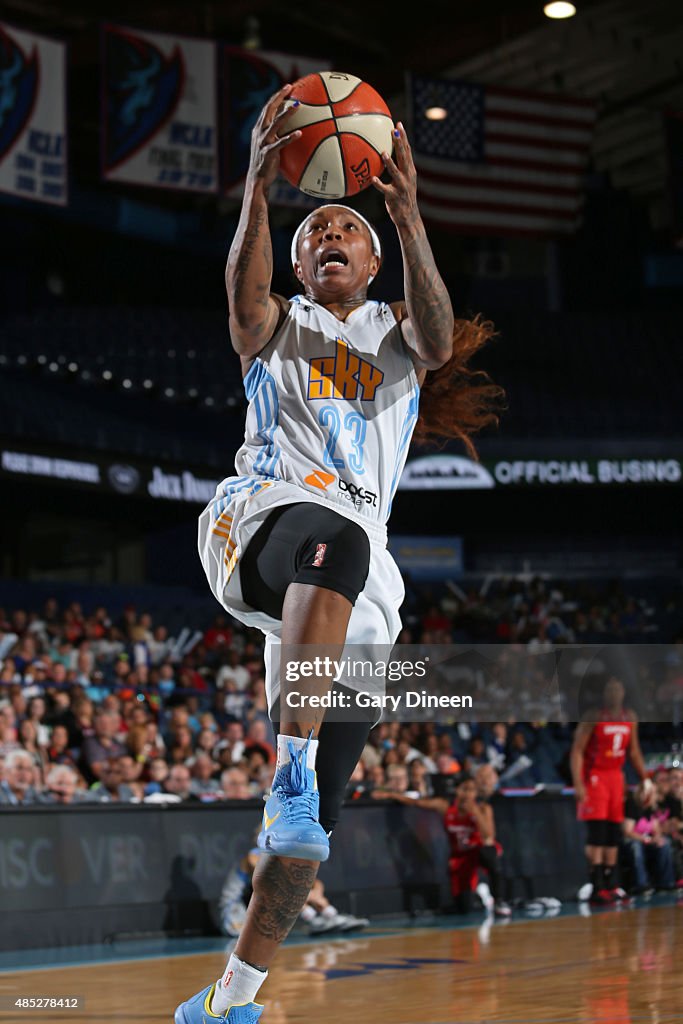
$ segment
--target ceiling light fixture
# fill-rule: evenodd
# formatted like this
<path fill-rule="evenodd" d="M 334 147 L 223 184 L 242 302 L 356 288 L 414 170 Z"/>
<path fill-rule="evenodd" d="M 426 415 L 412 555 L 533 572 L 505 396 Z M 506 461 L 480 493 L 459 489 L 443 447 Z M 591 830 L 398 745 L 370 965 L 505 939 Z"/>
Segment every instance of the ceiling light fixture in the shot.
<path fill-rule="evenodd" d="M 576 14 L 576 8 L 574 4 L 565 0 L 554 0 L 544 5 L 544 13 L 548 18 L 557 20 L 560 19 L 566 19 L 572 17 Z"/>
<path fill-rule="evenodd" d="M 441 106 L 430 106 L 425 110 L 424 115 L 428 120 L 439 121 L 444 120 L 448 115 L 447 109 Z"/>

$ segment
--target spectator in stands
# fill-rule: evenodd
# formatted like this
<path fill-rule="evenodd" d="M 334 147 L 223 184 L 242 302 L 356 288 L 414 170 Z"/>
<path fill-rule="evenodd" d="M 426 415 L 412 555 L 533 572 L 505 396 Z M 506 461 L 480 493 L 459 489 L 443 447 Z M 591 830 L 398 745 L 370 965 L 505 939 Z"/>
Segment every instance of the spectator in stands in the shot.
<path fill-rule="evenodd" d="M 673 766 L 669 771 L 670 785 L 670 794 L 672 798 L 676 799 L 683 804 L 683 768 Z"/>
<path fill-rule="evenodd" d="M 424 798 L 432 796 L 434 792 L 429 773 L 423 760 L 419 757 L 410 761 L 408 768 L 408 794 L 411 795 Z"/>
<path fill-rule="evenodd" d="M 448 776 L 458 774 L 461 770 L 461 765 L 453 755 L 449 753 L 440 753 L 437 758 L 436 764 L 437 770 L 437 774 Z"/>
<path fill-rule="evenodd" d="M 275 762 L 262 766 L 259 770 L 255 778 L 251 784 L 252 791 L 256 797 L 263 797 L 270 794 L 272 788 L 272 784 L 275 773 Z"/>
<path fill-rule="evenodd" d="M 166 747 L 162 736 L 160 733 L 158 723 L 154 719 L 150 719 L 147 723 L 146 728 L 146 738 L 145 753 L 148 758 L 158 756 L 166 757 Z"/>
<path fill-rule="evenodd" d="M 210 728 L 202 728 L 197 738 L 196 747 L 197 754 L 202 753 L 206 754 L 211 757 L 219 741 L 219 734 Z"/>
<path fill-rule="evenodd" d="M 45 721 L 46 715 L 46 703 L 43 696 L 31 698 L 28 703 L 26 712 L 28 720 L 33 722 L 37 730 L 36 742 L 39 747 L 47 747 L 50 739 L 50 730 Z"/>
<path fill-rule="evenodd" d="M 10 688 L 10 704 L 14 714 L 14 722 L 18 738 L 19 730 L 19 725 L 26 715 L 27 703 L 27 698 L 25 693 L 19 685 L 15 685 Z"/>
<path fill-rule="evenodd" d="M 69 734 L 66 725 L 58 724 L 53 727 L 52 732 L 46 753 L 48 762 L 55 765 L 66 765 L 74 769 L 76 768 L 76 762 L 71 749 L 69 747 Z"/>
<path fill-rule="evenodd" d="M 227 652 L 227 661 L 218 671 L 216 677 L 216 688 L 225 690 L 228 680 L 235 684 L 233 692 L 243 693 L 248 687 L 251 682 L 251 674 L 242 661 L 239 653 L 234 647 Z"/>
<path fill-rule="evenodd" d="M 230 746 L 232 758 L 233 762 L 238 762 L 242 757 L 245 751 L 246 747 L 244 727 L 240 721 L 234 720 L 230 720 L 224 725 L 222 734 L 224 739 Z"/>
<path fill-rule="evenodd" d="M 88 801 L 88 796 L 82 785 L 82 779 L 74 769 L 65 764 L 56 764 L 49 769 L 46 780 L 47 792 L 52 802 L 62 805 L 78 804 Z"/>
<path fill-rule="evenodd" d="M 0 807 L 18 807 L 45 802 L 45 798 L 34 785 L 34 761 L 30 754 L 24 750 L 15 749 L 9 751 L 6 755 L 4 765 L 4 777 L 0 785 Z"/>
<path fill-rule="evenodd" d="M 654 775 L 654 780 L 656 796 L 656 810 L 663 833 L 668 837 L 672 845 L 672 853 L 674 864 L 674 875 L 677 886 L 683 887 L 683 806 L 681 800 L 673 790 L 672 783 L 680 770 L 675 768 L 666 769 L 662 767 L 657 770 Z"/>
<path fill-rule="evenodd" d="M 230 648 L 233 640 L 233 629 L 230 624 L 226 615 L 219 613 L 215 618 L 213 624 L 204 634 L 203 641 L 206 647 L 210 651 L 225 651 Z"/>
<path fill-rule="evenodd" d="M 220 790 L 220 784 L 215 775 L 217 769 L 217 765 L 207 753 L 197 753 L 192 763 L 191 768 L 192 781 L 191 782 L 191 791 L 197 795 L 202 796 L 213 794 L 217 794 Z"/>
<path fill-rule="evenodd" d="M 42 771 L 46 763 L 47 759 L 45 748 L 39 746 L 37 741 L 38 731 L 36 724 L 31 720 L 26 718 L 19 724 L 18 735 L 20 746 L 29 753 L 35 765 Z"/>
<path fill-rule="evenodd" d="M 248 756 L 251 746 L 257 746 L 267 752 L 267 758 L 269 762 L 275 760 L 275 753 L 273 745 L 271 742 L 272 729 L 262 718 L 257 718 L 250 723 L 245 738 L 245 751 Z"/>
<path fill-rule="evenodd" d="M 147 770 L 148 780 L 144 788 L 144 796 L 155 794 L 163 791 L 164 784 L 169 775 L 169 766 L 164 757 L 154 757 L 149 761 Z"/>
<path fill-rule="evenodd" d="M 437 770 L 436 759 L 439 753 L 438 738 L 433 732 L 424 736 L 422 740 L 416 744 L 417 748 L 420 752 L 423 761 L 429 774 L 436 774 Z"/>
<path fill-rule="evenodd" d="M 668 833 L 667 823 L 681 818 L 681 801 L 671 791 L 671 771 L 663 766 L 654 771 L 653 779 L 655 790 L 657 812 L 664 831 Z"/>
<path fill-rule="evenodd" d="M 444 632 L 449 633 L 452 626 L 452 621 L 435 605 L 431 605 L 422 618 L 422 627 L 423 631 L 434 632 Z"/>
<path fill-rule="evenodd" d="M 366 771 L 362 760 L 359 760 L 352 773 L 349 779 L 345 793 L 345 801 L 357 800 L 366 796 L 369 792 L 370 787 L 366 778 Z"/>
<path fill-rule="evenodd" d="M 128 788 L 131 794 L 130 799 L 138 801 L 143 800 L 145 784 L 142 780 L 144 766 L 143 762 L 138 760 L 129 754 L 125 754 L 119 758 L 119 763 L 121 771 L 121 782 L 123 789 Z"/>
<path fill-rule="evenodd" d="M 119 757 L 125 753 L 125 748 L 115 737 L 120 725 L 120 716 L 115 712 L 108 710 L 99 710 L 96 714 L 94 720 L 94 735 L 86 737 L 82 742 L 80 767 L 87 781 L 94 782 L 98 781 L 101 777 L 103 767 L 110 759 Z"/>
<path fill-rule="evenodd" d="M 244 770 L 237 767 L 233 767 L 223 771 L 221 775 L 221 790 L 220 794 L 224 800 L 243 800 L 252 798 L 252 794 L 249 783 L 249 778 Z"/>
<path fill-rule="evenodd" d="M 482 737 L 478 735 L 471 738 L 468 744 L 467 751 L 464 760 L 464 770 L 471 774 L 481 765 L 489 763 L 486 752 L 486 746 Z"/>
<path fill-rule="evenodd" d="M 99 779 L 90 788 L 88 792 L 89 798 L 98 803 L 131 802 L 136 798 L 130 786 L 123 782 L 123 768 L 121 762 L 121 758 L 117 756 L 102 762 Z"/>
<path fill-rule="evenodd" d="M 506 767 L 500 774 L 500 784 L 504 787 L 511 787 L 533 789 L 539 780 L 534 769 L 534 761 L 529 750 L 525 733 L 519 728 L 513 731 L 510 736 L 509 749 L 506 759 Z"/>
<path fill-rule="evenodd" d="M 487 801 L 492 797 L 499 785 L 499 777 L 493 765 L 487 763 L 479 766 L 476 770 L 474 776 L 478 800 Z"/>
<path fill-rule="evenodd" d="M 170 708 L 165 725 L 162 728 L 162 735 L 166 748 L 170 749 L 176 742 L 176 733 L 179 728 L 187 727 L 191 728 L 190 713 L 186 704 L 175 704 Z"/>
<path fill-rule="evenodd" d="M 623 827 L 627 860 L 634 876 L 634 884 L 631 888 L 631 893 L 638 894 L 650 892 L 654 889 L 672 889 L 675 883 L 672 845 L 669 837 L 664 834 L 657 812 L 657 796 L 654 787 L 646 787 L 642 781 L 633 793 L 629 794 L 626 800 L 625 817 Z"/>
<path fill-rule="evenodd" d="M 46 674 L 46 688 L 65 688 L 69 685 L 67 676 L 68 672 L 66 665 L 59 661 L 55 661 L 48 670 Z"/>
<path fill-rule="evenodd" d="M 222 690 L 223 696 L 222 709 L 225 714 L 235 718 L 241 718 L 245 715 L 249 702 L 248 692 L 239 690 L 236 682 L 232 678 L 228 678 L 223 681 Z"/>
<path fill-rule="evenodd" d="M 0 750 L 6 753 L 10 750 L 19 747 L 16 725 L 16 716 L 11 704 L 5 703 L 0 709 Z"/>
<path fill-rule="evenodd" d="M 386 766 L 386 790 L 394 793 L 406 793 L 408 786 L 408 771 L 406 765 L 397 763 Z"/>
<path fill-rule="evenodd" d="M 490 740 L 486 747 L 486 760 L 500 773 L 505 769 L 507 762 L 507 751 L 508 729 L 506 724 L 502 722 L 496 722 L 492 728 L 492 735 Z"/>
<path fill-rule="evenodd" d="M 37 657 L 37 647 L 35 638 L 26 634 L 19 641 L 11 652 L 11 656 L 13 660 L 16 672 L 23 676 L 26 670 Z"/>
<path fill-rule="evenodd" d="M 250 782 L 257 784 L 261 773 L 262 768 L 267 767 L 270 762 L 270 749 L 257 744 L 251 744 L 246 750 L 242 762 L 245 766 Z"/>
<path fill-rule="evenodd" d="M 185 764 L 175 764 L 170 767 L 168 776 L 163 785 L 163 792 L 169 794 L 178 798 L 182 801 L 198 801 L 199 797 L 193 792 L 191 786 L 192 780 L 190 770 Z"/>
<path fill-rule="evenodd" d="M 194 747 L 192 731 L 188 725 L 177 726 L 174 732 L 174 740 L 170 748 L 169 757 L 171 763 L 186 763 L 192 759 L 194 755 Z"/>

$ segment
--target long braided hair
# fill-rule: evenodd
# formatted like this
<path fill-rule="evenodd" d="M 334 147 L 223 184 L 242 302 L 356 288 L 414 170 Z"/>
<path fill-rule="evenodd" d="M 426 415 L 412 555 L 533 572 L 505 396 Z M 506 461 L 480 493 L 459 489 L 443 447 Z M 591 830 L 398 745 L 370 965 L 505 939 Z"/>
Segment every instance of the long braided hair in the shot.
<path fill-rule="evenodd" d="M 496 334 L 493 324 L 478 315 L 471 319 L 455 319 L 453 354 L 447 363 L 438 369 L 427 373 L 421 389 L 420 414 L 413 436 L 413 442 L 418 445 L 443 445 L 448 439 L 457 439 L 463 443 L 469 456 L 477 462 L 479 457 L 472 436 L 485 427 L 498 424 L 500 415 L 504 410 L 505 391 L 493 382 L 485 371 L 474 369 L 468 365 L 473 356 Z"/>

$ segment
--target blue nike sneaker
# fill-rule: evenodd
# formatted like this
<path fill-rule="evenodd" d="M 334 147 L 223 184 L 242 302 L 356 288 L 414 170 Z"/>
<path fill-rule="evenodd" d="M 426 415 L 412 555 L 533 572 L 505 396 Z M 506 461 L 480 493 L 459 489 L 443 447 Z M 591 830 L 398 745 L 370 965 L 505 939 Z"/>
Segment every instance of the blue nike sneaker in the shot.
<path fill-rule="evenodd" d="M 319 798 L 315 771 L 306 765 L 308 743 L 298 751 L 289 740 L 290 761 L 280 767 L 275 776 L 270 794 L 264 809 L 263 826 L 257 840 L 258 848 L 273 855 L 324 862 L 329 858 L 329 839 L 319 822 Z"/>
<path fill-rule="evenodd" d="M 175 1024 L 207 1024 L 211 1021 L 216 1020 L 233 1024 L 257 1024 L 263 1010 L 265 1006 L 251 1002 L 231 1006 L 226 1014 L 218 1015 L 211 1011 L 211 1003 L 215 989 L 215 983 L 176 1007 L 174 1018 Z"/>

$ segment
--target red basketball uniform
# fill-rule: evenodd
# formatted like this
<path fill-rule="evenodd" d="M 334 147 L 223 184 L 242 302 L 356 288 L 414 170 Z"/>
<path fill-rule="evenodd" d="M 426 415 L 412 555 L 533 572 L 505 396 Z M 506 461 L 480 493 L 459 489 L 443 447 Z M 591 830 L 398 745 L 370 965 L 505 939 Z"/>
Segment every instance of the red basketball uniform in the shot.
<path fill-rule="evenodd" d="M 584 754 L 583 779 L 587 794 L 577 811 L 579 820 L 604 820 L 620 824 L 624 819 L 624 779 L 623 768 L 631 740 L 633 725 L 624 711 L 621 720 L 600 720 L 595 724 Z"/>
<path fill-rule="evenodd" d="M 473 891 L 476 887 L 478 879 L 479 850 L 482 845 L 482 839 L 475 820 L 458 808 L 456 804 L 452 804 L 445 813 L 444 822 L 450 845 L 449 869 L 452 895 L 456 896 L 468 890 Z"/>

